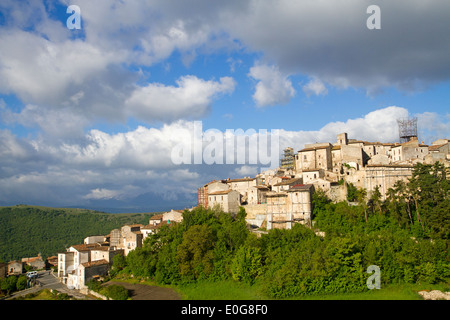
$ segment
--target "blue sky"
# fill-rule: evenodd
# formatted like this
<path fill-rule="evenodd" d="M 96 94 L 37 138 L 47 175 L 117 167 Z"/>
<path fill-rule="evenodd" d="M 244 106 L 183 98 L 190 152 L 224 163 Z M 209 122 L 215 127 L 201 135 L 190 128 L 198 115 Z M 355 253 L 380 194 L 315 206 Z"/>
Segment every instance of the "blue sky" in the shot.
<path fill-rule="evenodd" d="M 346 131 L 352 138 L 386 142 L 398 142 L 397 117 L 416 116 L 419 120 L 419 139 L 429 144 L 436 139 L 450 137 L 450 29 L 448 1 L 339 1 L 242 1 L 212 2 L 203 0 L 181 1 L 67 1 L 21 1 L 3 0 L 0 8 L 0 205 L 28 204 L 109 208 L 113 211 L 148 211 L 183 207 L 195 204 L 196 188 L 212 179 L 255 175 L 262 167 L 248 164 L 208 165 L 174 165 L 169 154 L 178 143 L 188 144 L 193 121 L 201 121 L 204 130 L 249 129 L 281 130 L 280 149 L 290 146 L 300 150 L 306 142 L 334 142 L 336 134 Z M 77 5 L 81 11 L 81 30 L 69 30 L 66 25 L 68 5 Z M 367 6 L 379 5 L 381 29 L 369 30 Z"/>

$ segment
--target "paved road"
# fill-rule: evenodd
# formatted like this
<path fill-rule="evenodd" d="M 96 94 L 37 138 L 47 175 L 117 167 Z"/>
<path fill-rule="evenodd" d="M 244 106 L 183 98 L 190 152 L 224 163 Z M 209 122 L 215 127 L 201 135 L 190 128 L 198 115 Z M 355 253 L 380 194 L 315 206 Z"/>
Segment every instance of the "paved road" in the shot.
<path fill-rule="evenodd" d="M 78 299 L 87 299 L 91 300 L 92 299 L 82 294 L 77 290 L 71 290 L 67 288 L 64 284 L 60 283 L 58 279 L 52 274 L 49 274 L 49 271 L 40 271 L 38 279 L 40 286 L 36 286 L 19 292 L 14 293 L 7 299 L 9 299 L 24 295 L 31 293 L 37 292 L 45 288 L 50 289 L 54 289 L 62 293 L 65 293 Z"/>

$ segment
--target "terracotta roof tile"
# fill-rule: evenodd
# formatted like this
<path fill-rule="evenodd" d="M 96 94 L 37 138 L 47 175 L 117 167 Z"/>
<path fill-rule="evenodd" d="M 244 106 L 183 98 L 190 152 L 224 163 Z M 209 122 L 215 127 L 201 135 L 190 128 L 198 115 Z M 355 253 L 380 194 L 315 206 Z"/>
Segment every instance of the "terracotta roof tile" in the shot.
<path fill-rule="evenodd" d="M 92 267 L 96 266 L 109 264 L 109 262 L 104 259 L 100 260 L 94 261 L 92 261 L 84 263 L 82 263 L 82 267 L 83 266 L 86 268 Z"/>

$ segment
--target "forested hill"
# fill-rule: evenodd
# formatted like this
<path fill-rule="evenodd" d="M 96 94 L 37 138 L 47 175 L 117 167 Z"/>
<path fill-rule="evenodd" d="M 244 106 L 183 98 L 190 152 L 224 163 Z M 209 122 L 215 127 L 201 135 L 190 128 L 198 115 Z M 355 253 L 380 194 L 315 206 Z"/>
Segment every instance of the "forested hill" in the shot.
<path fill-rule="evenodd" d="M 153 213 L 142 213 L 112 214 L 83 209 L 54 208 L 20 205 L 9 207 L 0 207 L 0 260 L 5 262 L 26 257 L 34 257 L 40 252 L 44 258 L 55 255 L 59 252 L 65 251 L 65 248 L 71 245 L 83 243 L 84 238 L 88 236 L 109 234 L 112 229 L 118 228 L 126 224 L 140 223 L 146 225 Z"/>

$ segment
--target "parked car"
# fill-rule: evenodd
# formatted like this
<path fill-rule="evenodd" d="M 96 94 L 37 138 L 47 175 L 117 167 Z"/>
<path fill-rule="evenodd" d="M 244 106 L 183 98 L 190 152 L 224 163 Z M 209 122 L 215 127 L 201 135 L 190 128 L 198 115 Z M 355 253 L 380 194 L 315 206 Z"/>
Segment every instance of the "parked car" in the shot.
<path fill-rule="evenodd" d="M 27 272 L 26 276 L 31 279 L 36 278 L 38 278 L 38 272 L 36 271 L 29 271 L 31 272 Z"/>

